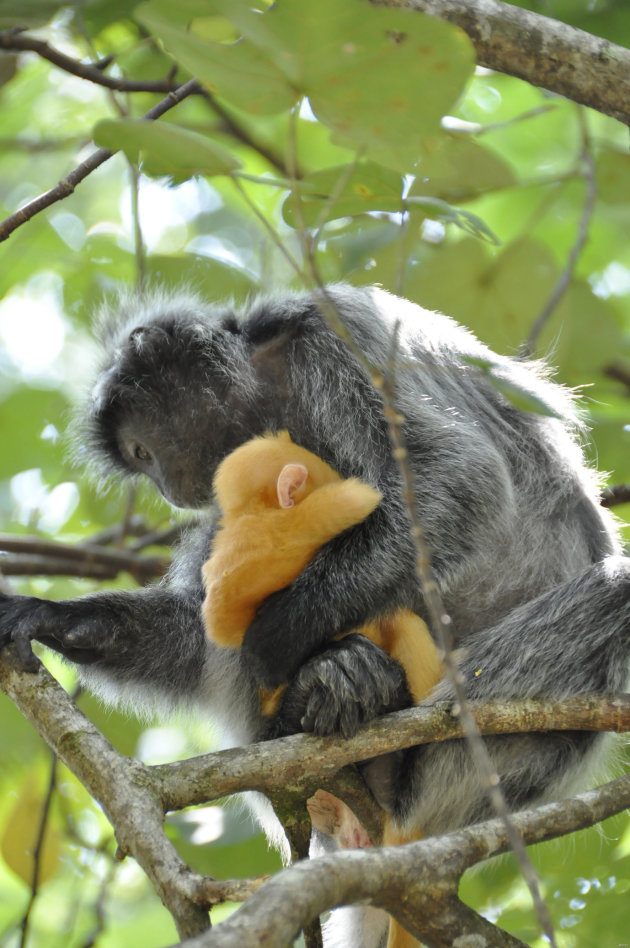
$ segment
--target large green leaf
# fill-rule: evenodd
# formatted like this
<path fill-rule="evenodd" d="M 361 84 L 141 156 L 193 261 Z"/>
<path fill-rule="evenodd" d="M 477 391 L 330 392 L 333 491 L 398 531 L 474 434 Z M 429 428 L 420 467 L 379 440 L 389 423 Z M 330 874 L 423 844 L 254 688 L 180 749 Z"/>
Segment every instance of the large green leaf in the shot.
<path fill-rule="evenodd" d="M 506 163 L 492 151 L 466 136 L 441 134 L 425 141 L 421 160 L 417 169 L 417 175 L 409 191 L 409 196 L 432 196 L 455 202 L 462 202 L 490 190 L 497 190 L 515 185 L 514 175 Z"/>
<path fill-rule="evenodd" d="M 112 150 L 123 150 L 127 157 L 141 165 L 146 173 L 157 175 L 189 176 L 198 173 L 209 175 L 228 174 L 240 166 L 240 162 L 224 148 L 211 139 L 197 133 L 169 124 L 130 119 L 101 121 L 93 130 L 96 143 Z"/>
<path fill-rule="evenodd" d="M 157 32 L 175 57 L 193 74 L 226 99 L 254 112 L 286 110 L 300 95 L 307 96 L 317 118 L 332 128 L 341 141 L 348 142 L 396 168 L 407 166 L 419 157 L 423 140 L 436 129 L 442 115 L 455 104 L 474 68 L 473 46 L 462 31 L 443 21 L 415 12 L 376 8 L 361 0 L 321 0 L 315 5 L 298 0 L 280 0 L 263 16 L 242 4 L 216 0 L 212 6 L 223 10 L 241 30 L 244 38 L 234 45 L 212 43 L 194 33 L 195 25 L 174 11 L 170 0 L 153 0 L 136 11 L 140 21 Z"/>
<path fill-rule="evenodd" d="M 403 180 L 399 174 L 371 161 L 363 161 L 356 164 L 330 168 L 307 175 L 299 183 L 299 203 L 296 195 L 289 195 L 284 204 L 283 211 L 285 220 L 295 227 L 303 223 L 308 226 L 335 218 L 356 216 L 371 211 L 401 212 L 403 208 L 402 196 Z"/>
<path fill-rule="evenodd" d="M 152 0 L 136 9 L 136 19 L 162 39 L 166 48 L 181 65 L 207 86 L 210 91 L 218 93 L 234 104 L 259 115 L 283 111 L 293 106 L 298 94 L 287 81 L 283 72 L 275 62 L 248 40 L 229 45 L 214 42 L 205 35 L 203 17 L 220 10 L 220 4 L 187 2 L 174 5 L 171 0 Z M 242 4 L 242 0 L 233 0 L 229 12 L 234 16 Z"/>

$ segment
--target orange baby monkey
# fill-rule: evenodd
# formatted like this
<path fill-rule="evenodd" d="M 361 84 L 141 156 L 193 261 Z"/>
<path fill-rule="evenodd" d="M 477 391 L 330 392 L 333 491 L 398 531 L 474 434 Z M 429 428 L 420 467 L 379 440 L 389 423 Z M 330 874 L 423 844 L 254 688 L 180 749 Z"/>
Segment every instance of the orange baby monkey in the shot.
<path fill-rule="evenodd" d="M 356 478 L 344 479 L 315 454 L 293 443 L 287 431 L 253 439 L 233 451 L 220 465 L 214 479 L 215 495 L 223 514 L 213 543 L 212 554 L 202 569 L 206 593 L 203 616 L 208 637 L 219 646 L 238 648 L 262 601 L 273 593 L 290 585 L 325 543 L 366 518 L 380 503 L 381 493 Z M 418 703 L 442 677 L 442 666 L 433 641 L 424 622 L 408 609 L 402 609 L 370 621 L 354 630 L 370 639 L 404 667 L 411 696 Z M 275 713 L 284 687 L 269 691 L 261 690 L 261 707 L 266 716 Z"/>
<path fill-rule="evenodd" d="M 222 515 L 209 560 L 202 567 L 206 594 L 202 610 L 207 635 L 216 645 L 238 649 L 261 603 L 273 593 L 291 584 L 324 544 L 347 529 L 363 521 L 380 503 L 381 493 L 356 478 L 345 479 L 313 453 L 293 443 L 288 432 L 256 438 L 242 445 L 225 458 L 215 474 L 214 490 Z M 409 609 L 402 609 L 370 621 L 354 630 L 370 639 L 403 666 L 412 698 L 416 703 L 426 696 L 443 675 L 442 663 L 425 623 Z M 320 790 L 308 804 L 314 826 L 348 846 L 348 838 L 370 840 L 351 810 L 336 798 Z M 421 833 L 406 834 L 399 832 L 388 814 L 384 822 L 383 845 L 393 845 L 419 838 Z M 419 943 L 392 919 L 387 948 L 408 948 Z M 261 689 L 261 710 L 266 717 L 275 714 L 285 685 L 270 691 Z"/>

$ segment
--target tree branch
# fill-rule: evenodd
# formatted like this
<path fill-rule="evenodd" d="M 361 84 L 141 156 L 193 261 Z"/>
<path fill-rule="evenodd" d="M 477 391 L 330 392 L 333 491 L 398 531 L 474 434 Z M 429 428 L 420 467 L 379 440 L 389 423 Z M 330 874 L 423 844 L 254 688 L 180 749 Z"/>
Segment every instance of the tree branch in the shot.
<path fill-rule="evenodd" d="M 121 854 L 132 854 L 151 880 L 164 904 L 171 913 L 183 938 L 196 934 L 208 927 L 207 911 L 198 901 L 198 888 L 202 879 L 184 863 L 164 833 L 163 824 L 164 814 L 158 784 L 150 778 L 147 768 L 138 761 L 119 755 L 92 723 L 82 714 L 66 693 L 42 666 L 37 674 L 23 673 L 11 649 L 0 654 L 0 689 L 11 698 L 42 735 L 51 748 L 102 806 L 115 831 Z"/>
<path fill-rule="evenodd" d="M 414 708 L 374 721 L 351 740 L 300 735 L 167 765 L 149 767 L 119 755 L 43 668 L 36 674 L 23 673 L 11 648 L 0 653 L 0 689 L 9 696 L 100 804 L 114 826 L 121 853 L 133 855 L 146 872 L 190 946 L 237 945 L 241 948 L 261 944 L 261 932 L 268 943 L 285 944 L 299 929 L 311 924 L 321 912 L 333 906 L 366 899 L 388 910 L 417 937 L 434 946 L 453 945 L 453 933 L 482 936 L 488 946 L 516 946 L 521 944 L 472 912 L 457 899 L 457 884 L 462 872 L 472 864 L 509 849 L 509 840 L 502 820 L 494 820 L 460 832 L 401 847 L 343 853 L 299 865 L 268 882 L 257 891 L 263 880 L 216 882 L 194 873 L 181 859 L 164 833 L 164 811 L 210 800 L 244 789 L 260 789 L 276 802 L 283 816 L 294 806 L 293 825 L 300 828 L 305 797 L 312 787 L 331 783 L 335 774 L 345 763 L 430 740 L 460 737 L 463 731 L 450 706 Z M 495 703 L 474 709 L 483 733 L 568 729 L 630 730 L 630 694 L 606 697 L 588 696 L 572 700 Z M 593 823 L 630 805 L 630 775 L 593 792 L 511 817 L 528 843 L 540 841 Z M 253 893 L 244 907 L 212 934 L 196 938 L 208 927 L 207 907 L 229 897 L 238 898 Z"/>
<path fill-rule="evenodd" d="M 114 578 L 122 571 L 126 571 L 141 584 L 164 575 L 169 565 L 169 558 L 162 556 L 148 556 L 124 549 L 108 549 L 94 542 L 71 545 L 43 539 L 35 536 L 14 536 L 0 533 L 0 551 L 17 554 L 0 558 L 0 567 L 5 575 L 68 575 L 99 578 Z"/>
<path fill-rule="evenodd" d="M 113 156 L 114 152 L 104 148 L 99 148 L 53 188 L 34 199 L 0 223 L 0 242 L 6 239 L 13 231 L 43 210 L 73 193 L 77 185 L 102 164 Z M 163 100 L 147 112 L 142 118 L 147 121 L 153 121 L 160 117 L 188 96 L 199 93 L 202 89 L 196 80 L 191 80 L 168 94 Z"/>
<path fill-rule="evenodd" d="M 369 0 L 375 4 L 419 11 L 454 23 L 468 34 L 476 50 L 478 64 L 523 79 L 533 85 L 545 88 L 628 124 L 630 120 L 630 50 L 548 17 L 496 0 Z"/>
<path fill-rule="evenodd" d="M 333 906 L 365 900 L 392 913 L 415 937 L 433 948 L 452 948 L 459 938 L 471 944 L 482 944 L 490 948 L 515 948 L 524 944 L 483 919 L 457 899 L 457 888 L 463 871 L 481 861 L 510 850 L 510 842 L 502 819 L 496 818 L 460 831 L 393 848 L 345 851 L 294 866 L 275 876 L 248 900 L 245 905 L 213 931 L 185 942 L 186 948 L 254 948 L 262 943 L 278 945 L 290 944 L 306 921 Z M 630 774 L 601 787 L 562 801 L 513 814 L 512 819 L 527 845 L 548 840 L 596 823 L 630 806 Z"/>
<path fill-rule="evenodd" d="M 121 77 L 117 78 L 106 75 L 102 70 L 111 63 L 111 58 L 99 64 L 87 64 L 75 59 L 52 47 L 45 41 L 24 33 L 20 27 L 0 32 L 0 50 L 12 52 L 33 52 L 66 72 L 83 79 L 116 91 L 127 92 L 150 92 L 157 93 L 174 91 L 176 87 L 175 76 L 178 67 L 173 67 L 167 76 L 160 80 L 132 80 Z"/>
<path fill-rule="evenodd" d="M 346 765 L 388 752 L 426 743 L 464 737 L 461 723 L 448 702 L 431 706 L 419 706 L 384 716 L 367 724 L 353 738 L 327 737 L 299 734 L 273 741 L 229 750 L 150 768 L 160 778 L 165 808 L 170 810 L 201 803 L 243 790 L 257 790 L 264 793 L 279 792 L 290 786 L 291 791 L 308 792 L 315 780 L 320 787 Z M 625 732 L 630 730 L 630 695 L 593 695 L 561 700 L 537 699 L 470 705 L 481 733 L 487 735 L 558 730 L 580 730 Z"/>
<path fill-rule="evenodd" d="M 601 506 L 609 508 L 618 505 L 630 502 L 630 484 L 612 485 L 602 490 L 601 499 Z"/>

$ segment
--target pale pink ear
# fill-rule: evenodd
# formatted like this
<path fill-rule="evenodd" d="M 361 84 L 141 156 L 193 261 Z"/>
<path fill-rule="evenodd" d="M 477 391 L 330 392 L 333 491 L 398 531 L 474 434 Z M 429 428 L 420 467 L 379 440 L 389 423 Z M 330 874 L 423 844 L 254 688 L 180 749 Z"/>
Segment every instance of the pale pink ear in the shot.
<path fill-rule="evenodd" d="M 281 508 L 288 508 L 295 505 L 294 494 L 299 488 L 304 485 L 308 477 L 308 470 L 304 465 L 296 463 L 285 464 L 278 477 L 277 484 L 277 494 L 279 503 Z"/>

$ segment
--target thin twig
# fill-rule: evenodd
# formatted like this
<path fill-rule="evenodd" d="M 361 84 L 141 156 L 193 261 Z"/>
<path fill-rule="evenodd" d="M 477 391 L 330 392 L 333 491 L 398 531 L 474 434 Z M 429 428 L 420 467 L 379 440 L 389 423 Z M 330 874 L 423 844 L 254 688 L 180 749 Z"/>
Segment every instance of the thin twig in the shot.
<path fill-rule="evenodd" d="M 533 355 L 539 335 L 545 326 L 571 283 L 577 262 L 587 239 L 590 222 L 593 214 L 597 193 L 596 184 L 595 163 L 585 115 L 582 107 L 577 108 L 581 131 L 582 145 L 579 161 L 583 169 L 583 176 L 586 187 L 586 192 L 576 238 L 569 254 L 565 267 L 558 278 L 546 304 L 534 323 L 529 337 L 522 350 L 522 355 L 527 358 Z"/>
<path fill-rule="evenodd" d="M 46 794 L 40 815 L 37 835 L 33 852 L 33 872 L 31 882 L 31 890 L 28 904 L 21 922 L 20 948 L 25 948 L 31 914 L 39 889 L 44 842 L 53 796 L 56 788 L 57 766 L 57 758 L 53 751 L 51 755 L 51 770 Z"/>
<path fill-rule="evenodd" d="M 103 163 L 113 156 L 114 152 L 104 148 L 99 148 L 83 162 L 73 169 L 67 177 L 59 181 L 57 185 L 25 205 L 0 223 L 0 242 L 8 238 L 10 234 L 37 214 L 73 193 L 77 185 L 81 182 Z M 142 118 L 147 121 L 153 121 L 160 117 L 187 97 L 200 92 L 201 88 L 197 80 L 191 80 L 170 93 L 159 103 L 147 112 Z"/>
<path fill-rule="evenodd" d="M 58 567 L 74 564 L 73 568 L 76 575 L 90 575 L 91 566 L 114 571 L 114 575 L 121 571 L 126 571 L 137 577 L 163 575 L 168 566 L 168 557 L 148 557 L 123 549 L 112 550 L 96 544 L 82 544 L 72 545 L 30 536 L 14 536 L 0 533 L 0 551 L 17 554 L 25 557 L 25 567 L 31 557 L 47 558 Z M 4 557 L 0 561 L 4 573 L 17 575 L 16 569 L 6 569 Z M 12 564 L 14 568 L 19 562 L 17 556 Z M 63 574 L 67 574 L 69 569 L 63 568 Z"/>
<path fill-rule="evenodd" d="M 444 604 L 431 566 L 431 555 L 417 511 L 415 500 L 414 480 L 401 427 L 405 420 L 396 409 L 394 396 L 398 343 L 398 323 L 392 334 L 392 350 L 389 369 L 383 379 L 382 391 L 385 401 L 385 413 L 388 421 L 393 452 L 403 478 L 405 503 L 411 520 L 411 533 L 416 550 L 417 572 L 428 614 L 430 627 L 444 654 L 443 659 L 448 678 L 452 683 L 458 704 L 458 713 L 475 763 L 494 810 L 504 823 L 510 844 L 531 894 L 539 924 L 552 946 L 556 945 L 551 917 L 540 891 L 537 874 L 529 857 L 521 835 L 514 822 L 496 772 L 467 697 L 464 686 L 465 682 L 454 658 L 455 644 L 452 622 Z"/>
<path fill-rule="evenodd" d="M 608 486 L 602 490 L 600 502 L 603 507 L 610 508 L 621 504 L 630 503 L 630 485 L 629 483 Z"/>
<path fill-rule="evenodd" d="M 630 395 L 630 368 L 622 363 L 615 362 L 608 365 L 603 368 L 603 375 L 624 385 L 628 390 L 624 395 Z"/>
<path fill-rule="evenodd" d="M 256 140 L 244 126 L 238 122 L 210 91 L 204 88 L 202 94 L 214 113 L 221 119 L 230 135 L 255 151 L 284 176 L 287 176 L 287 169 L 285 164 L 279 156 L 264 144 Z"/>
<path fill-rule="evenodd" d="M 107 76 L 103 71 L 104 66 L 109 65 L 112 60 L 108 60 L 103 64 L 87 64 L 75 59 L 52 47 L 46 41 L 27 35 L 18 28 L 0 32 L 0 50 L 20 52 L 33 52 L 64 71 L 83 79 L 110 89 L 123 92 L 144 92 L 163 93 L 174 91 L 177 85 L 175 79 L 177 67 L 173 67 L 164 79 L 156 80 L 134 80 Z"/>
<path fill-rule="evenodd" d="M 452 682 L 458 704 L 464 735 L 468 742 L 482 780 L 495 811 L 504 821 L 517 860 L 531 894 L 539 922 L 551 945 L 556 946 L 550 915 L 540 893 L 537 876 L 522 840 L 513 822 L 496 773 L 475 719 L 470 709 L 461 674 L 456 665 L 453 655 L 455 648 L 451 619 L 446 610 L 432 570 L 430 553 L 416 509 L 413 478 L 401 429 L 404 419 L 396 409 L 392 373 L 396 364 L 397 325 L 392 335 L 392 350 L 389 369 L 383 372 L 371 365 L 352 338 L 334 301 L 322 280 L 311 252 L 312 245 L 304 232 L 301 237 L 310 274 L 321 295 L 320 307 L 327 322 L 349 346 L 352 352 L 369 372 L 374 386 L 382 393 L 393 453 L 403 479 L 403 493 L 412 526 L 411 533 L 416 552 L 417 570 L 428 615 L 431 631 L 444 653 L 444 663 L 447 675 Z M 294 178 L 292 191 L 298 225 L 305 229 L 299 189 Z M 293 121 L 290 137 L 289 167 L 291 168 L 291 153 L 296 154 L 295 128 Z"/>
<path fill-rule="evenodd" d="M 306 281 L 304 274 L 298 262 L 288 250 L 277 232 L 264 214 L 259 209 L 249 196 L 236 176 L 231 176 L 231 179 L 237 191 L 249 208 L 259 221 L 269 236 L 271 241 L 285 258 L 298 277 Z"/>

